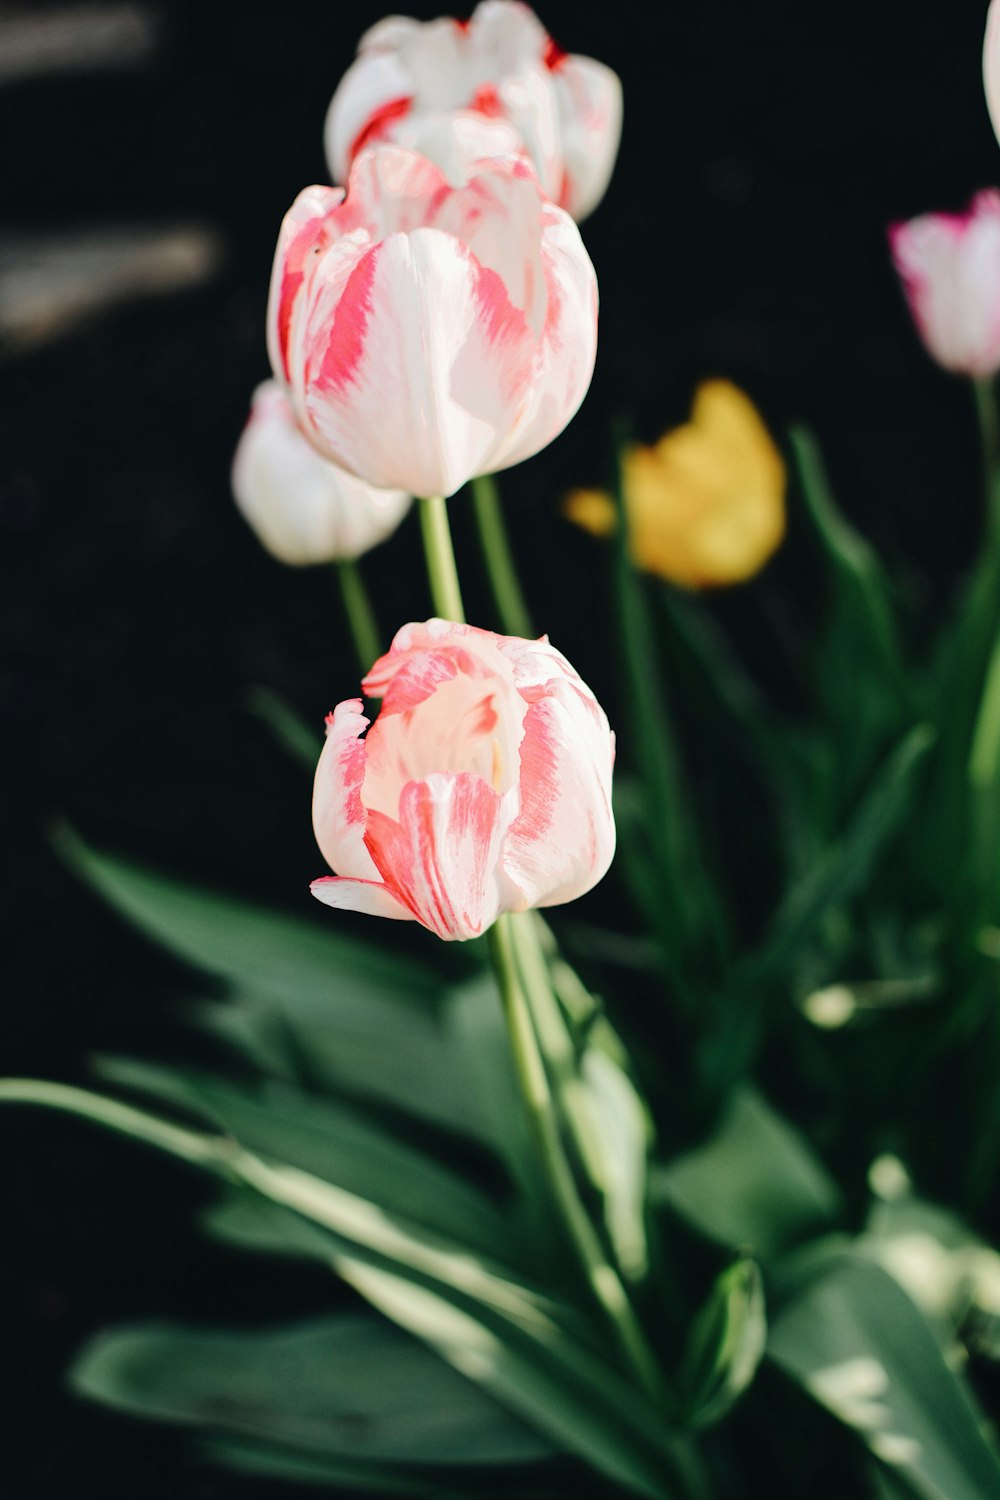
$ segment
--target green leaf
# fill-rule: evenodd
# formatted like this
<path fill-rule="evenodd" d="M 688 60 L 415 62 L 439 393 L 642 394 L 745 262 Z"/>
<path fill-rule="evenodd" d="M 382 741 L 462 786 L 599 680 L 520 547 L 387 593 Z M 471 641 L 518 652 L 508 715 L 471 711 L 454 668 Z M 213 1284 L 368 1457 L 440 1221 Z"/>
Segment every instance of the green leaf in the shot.
<path fill-rule="evenodd" d="M 716 1132 L 705 1144 L 663 1165 L 653 1165 L 650 1174 L 650 1193 L 653 1204 L 668 1205 L 703 1234 L 730 1249 L 746 1249 L 765 1262 L 787 1246 L 833 1223 L 842 1209 L 838 1189 L 801 1136 L 752 1089 L 744 1088 L 736 1092 Z"/>
<path fill-rule="evenodd" d="M 674 978 L 683 984 L 692 967 L 715 964 L 725 944 L 725 925 L 716 886 L 707 868 L 685 778 L 663 680 L 662 665 L 655 639 L 644 581 L 637 574 L 630 560 L 619 454 L 615 488 L 620 521 L 615 552 L 615 584 L 622 666 L 628 699 L 629 736 L 642 785 L 648 847 L 658 875 L 657 884 L 660 900 L 656 930 Z"/>
<path fill-rule="evenodd" d="M 487 1133 L 474 1093 L 445 1043 L 441 1011 L 447 994 L 445 983 L 420 963 L 354 939 L 334 924 L 323 926 L 155 873 L 125 860 L 94 852 L 69 832 L 62 833 L 58 845 L 68 863 L 121 914 L 144 933 L 194 967 L 223 981 L 233 997 L 226 1005 L 203 1007 L 204 1023 L 234 1041 L 264 1070 L 289 1079 L 303 1076 L 307 1084 L 381 1102 L 449 1129 L 481 1138 Z"/>
<path fill-rule="evenodd" d="M 843 1254 L 827 1260 L 772 1322 L 768 1345 L 769 1356 L 839 1421 L 853 1430 L 908 1494 L 923 1500 L 992 1500 L 1000 1491 L 1000 1464 L 984 1433 L 981 1419 L 964 1384 L 946 1362 L 922 1314 L 886 1271 L 857 1255 Z"/>
<path fill-rule="evenodd" d="M 688 1471 L 686 1448 L 665 1430 L 661 1419 L 645 1431 L 644 1403 L 638 1392 L 628 1390 L 579 1345 L 572 1349 L 559 1338 L 544 1339 L 530 1350 L 514 1337 L 496 1338 L 487 1325 L 469 1319 L 462 1309 L 436 1291 L 369 1265 L 341 1265 L 341 1274 L 374 1305 L 401 1326 L 425 1339 L 458 1369 L 483 1382 L 518 1414 L 540 1426 L 562 1450 L 572 1452 L 628 1488 L 649 1496 L 675 1496 L 679 1475 Z M 621 1424 L 634 1425 L 628 1438 Z M 597 1395 L 603 1384 L 604 1401 Z"/>
<path fill-rule="evenodd" d="M 548 1444 L 477 1387 L 386 1320 L 363 1314 L 346 1313 L 305 1323 L 261 1329 L 224 1331 L 164 1323 L 133 1325 L 100 1334 L 85 1347 L 71 1371 L 71 1384 L 79 1394 L 137 1415 L 284 1446 L 305 1456 L 404 1464 L 501 1464 L 534 1461 L 552 1452 Z"/>
<path fill-rule="evenodd" d="M 908 732 L 879 769 L 858 809 L 840 836 L 788 892 L 775 916 L 770 937 L 759 952 L 740 965 L 743 985 L 750 985 L 785 970 L 814 938 L 821 923 L 828 913 L 843 905 L 864 888 L 885 849 L 912 811 L 924 760 L 934 740 L 933 730 L 920 724 Z"/>
<path fill-rule="evenodd" d="M 827 607 L 813 677 L 833 729 L 837 749 L 838 793 L 832 812 L 835 817 L 865 783 L 888 742 L 899 735 L 910 720 L 906 680 L 888 580 L 874 551 L 839 511 L 833 498 L 816 439 L 807 429 L 800 427 L 789 432 L 803 499 L 824 553 L 828 571 Z"/>
<path fill-rule="evenodd" d="M 265 685 L 255 685 L 248 690 L 245 701 L 247 710 L 263 722 L 284 751 L 293 759 L 313 773 L 323 747 L 323 733 L 309 726 L 279 693 Z"/>
<path fill-rule="evenodd" d="M 684 1397 L 684 1411 L 688 1424 L 699 1428 L 710 1426 L 724 1417 L 753 1380 L 765 1349 L 767 1333 L 763 1285 L 760 1271 L 754 1261 L 746 1258 L 738 1260 L 718 1277 L 709 1298 L 699 1314 L 692 1331 L 679 1376 L 679 1385 Z"/>
<path fill-rule="evenodd" d="M 590 1026 L 579 1070 L 563 1087 L 562 1102 L 575 1123 L 575 1138 L 583 1156 L 589 1178 L 602 1196 L 605 1226 L 621 1270 L 631 1280 L 642 1280 L 649 1270 L 645 1213 L 648 1151 L 653 1131 L 647 1106 L 627 1070 L 624 1048 L 606 1020 L 601 1016 Z"/>
<path fill-rule="evenodd" d="M 279 1448 L 236 1439 L 204 1439 L 198 1446 L 208 1460 L 233 1471 L 264 1479 L 287 1480 L 299 1485 L 318 1486 L 335 1493 L 342 1491 L 418 1497 L 418 1500 L 466 1500 L 468 1489 L 434 1481 L 433 1471 L 397 1467 L 390 1468 L 370 1463 L 363 1466 L 344 1460 L 309 1458 Z"/>
<path fill-rule="evenodd" d="M 97 1069 L 101 1077 L 157 1099 L 193 1110 L 201 1119 L 251 1152 L 287 1163 L 368 1198 L 384 1208 L 462 1244 L 486 1251 L 498 1258 L 517 1259 L 518 1242 L 514 1204 L 499 1204 L 435 1159 L 379 1127 L 356 1110 L 336 1101 L 301 1094 L 285 1085 L 256 1088 L 197 1071 L 108 1058 L 98 1060 Z"/>
<path fill-rule="evenodd" d="M 298 1215 L 329 1234 L 331 1266 L 392 1320 L 424 1339 L 450 1363 L 518 1411 L 537 1428 L 605 1474 L 641 1494 L 667 1499 L 677 1474 L 691 1462 L 683 1441 L 665 1428 L 661 1413 L 613 1365 L 594 1353 L 573 1329 L 579 1320 L 570 1310 L 463 1248 L 384 1210 L 379 1205 L 293 1166 L 256 1157 L 228 1138 L 195 1132 L 106 1097 L 63 1085 L 21 1079 L 0 1081 L 0 1101 L 61 1109 L 167 1151 Z"/>

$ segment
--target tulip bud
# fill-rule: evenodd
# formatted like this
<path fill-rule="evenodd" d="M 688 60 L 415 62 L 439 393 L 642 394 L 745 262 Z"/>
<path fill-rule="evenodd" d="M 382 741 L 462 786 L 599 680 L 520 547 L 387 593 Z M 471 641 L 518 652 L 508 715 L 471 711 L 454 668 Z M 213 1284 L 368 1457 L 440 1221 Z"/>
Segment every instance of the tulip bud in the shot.
<path fill-rule="evenodd" d="M 615 741 L 602 708 L 568 662 L 543 639 L 531 641 L 436 619 L 403 627 L 362 684 L 366 695 L 383 699 L 380 712 L 370 730 L 359 699 L 341 703 L 327 721 L 327 737 L 315 777 L 313 820 L 319 848 L 336 875 L 312 882 L 313 895 L 330 906 L 419 922 L 442 938 L 462 940 L 478 936 L 504 912 L 565 903 L 588 891 L 607 872 L 616 844 L 610 793 Z"/>
<path fill-rule="evenodd" d="M 404 491 L 375 488 L 321 456 L 296 425 L 290 402 L 276 381 L 266 381 L 255 390 L 249 419 L 238 445 L 232 466 L 232 488 L 238 507 L 265 547 L 278 559 L 293 566 L 354 559 L 393 533 L 412 501 Z"/>
<path fill-rule="evenodd" d="M 527 150 L 546 195 L 579 220 L 598 206 L 613 170 L 621 132 L 622 100 L 620 80 L 609 67 L 592 59 L 562 52 L 527 5 L 514 0 L 483 0 L 466 23 L 443 17 L 426 23 L 396 15 L 379 22 L 360 39 L 357 57 L 334 94 L 325 123 L 327 159 L 334 179 L 343 182 L 357 153 L 377 141 L 388 141 L 430 153 L 420 139 L 426 122 L 465 108 L 508 121 Z"/>
<path fill-rule="evenodd" d="M 690 422 L 667 433 L 654 446 L 632 445 L 624 453 L 622 478 L 630 551 L 636 566 L 686 588 L 716 587 L 742 582 L 758 572 L 782 540 L 785 527 L 785 469 L 780 455 L 753 403 L 728 381 L 714 380 L 698 386 Z M 579 490 L 567 497 L 568 517 L 596 535 L 611 535 L 618 521 L 612 497 L 601 491 Z"/>
<path fill-rule="evenodd" d="M 890 248 L 918 331 L 929 354 L 945 369 L 974 378 L 988 378 L 1000 370 L 1000 191 L 988 190 L 976 194 L 964 215 L 932 213 L 889 227 Z"/>
<path fill-rule="evenodd" d="M 300 427 L 321 452 L 372 484 L 425 497 L 451 495 L 472 477 L 510 466 L 546 446 L 570 420 L 589 387 L 596 353 L 597 293 L 595 272 L 571 218 L 545 198 L 524 156 L 493 156 L 464 167 L 478 140 L 475 121 L 457 125 L 456 161 L 463 166 L 463 182 L 456 187 L 426 158 L 395 146 L 379 146 L 360 155 L 351 169 L 349 191 L 314 186 L 301 193 L 283 223 L 276 254 L 268 315 L 269 347 L 274 372 L 288 388 Z"/>

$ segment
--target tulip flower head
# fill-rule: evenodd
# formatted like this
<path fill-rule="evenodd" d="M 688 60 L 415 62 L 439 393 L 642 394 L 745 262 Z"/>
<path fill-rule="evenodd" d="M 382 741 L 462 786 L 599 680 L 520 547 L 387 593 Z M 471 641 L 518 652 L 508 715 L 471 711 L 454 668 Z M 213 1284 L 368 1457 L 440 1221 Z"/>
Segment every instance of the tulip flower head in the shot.
<path fill-rule="evenodd" d="M 988 190 L 976 194 L 965 214 L 927 214 L 889 228 L 890 247 L 917 329 L 929 354 L 945 369 L 974 378 L 988 378 L 1000 370 L 1000 191 Z"/>
<path fill-rule="evenodd" d="M 589 387 L 596 353 L 597 291 L 595 272 L 572 219 L 545 198 L 528 162 L 519 154 L 467 161 L 486 137 L 466 120 L 456 125 L 456 157 L 465 178 L 457 187 L 427 158 L 395 146 L 377 146 L 354 161 L 348 190 L 312 186 L 301 193 L 283 223 L 275 259 L 267 321 L 272 369 L 289 390 L 299 425 L 320 452 L 372 484 L 424 497 L 452 494 L 472 477 L 507 467 L 544 448 L 571 419 Z"/>
<path fill-rule="evenodd" d="M 991 0 L 987 15 L 983 54 L 983 76 L 986 99 L 989 114 L 995 132 L 1000 140 L 1000 0 Z"/>
<path fill-rule="evenodd" d="M 313 821 L 319 848 L 336 875 L 312 882 L 312 893 L 329 906 L 419 922 L 444 939 L 466 940 L 484 932 L 502 912 L 567 903 L 592 888 L 606 872 L 616 847 L 611 798 L 614 736 L 593 693 L 546 638 L 531 641 L 434 619 L 402 628 L 363 682 L 364 693 L 383 699 L 380 712 L 370 730 L 359 698 L 341 703 L 327 719 L 327 736 L 314 781 Z"/>
<path fill-rule="evenodd" d="M 412 502 L 404 491 L 377 489 L 321 456 L 299 430 L 288 398 L 276 381 L 266 381 L 255 390 L 249 419 L 238 444 L 232 467 L 232 488 L 238 507 L 266 549 L 283 562 L 298 566 L 354 559 L 393 533 Z"/>
<path fill-rule="evenodd" d="M 738 584 L 758 572 L 783 539 L 785 525 L 785 472 L 782 458 L 750 398 L 726 380 L 712 380 L 698 387 L 690 422 L 665 434 L 655 446 L 633 445 L 623 455 L 623 486 L 631 555 L 636 566 L 688 589 Z M 601 491 L 579 490 L 567 497 L 568 517 L 597 535 L 613 534 L 618 520 L 612 497 Z"/>
<path fill-rule="evenodd" d="M 334 180 L 343 181 L 356 154 L 376 140 L 389 141 L 427 151 L 421 136 L 428 122 L 465 108 L 509 121 L 530 156 L 545 193 L 579 221 L 594 209 L 604 194 L 613 169 L 621 132 L 622 100 L 620 79 L 600 61 L 561 52 L 529 7 L 516 0 L 483 0 L 466 23 L 445 17 L 427 22 L 392 15 L 377 24 L 362 37 L 357 57 L 334 94 L 325 123 L 327 160 Z"/>

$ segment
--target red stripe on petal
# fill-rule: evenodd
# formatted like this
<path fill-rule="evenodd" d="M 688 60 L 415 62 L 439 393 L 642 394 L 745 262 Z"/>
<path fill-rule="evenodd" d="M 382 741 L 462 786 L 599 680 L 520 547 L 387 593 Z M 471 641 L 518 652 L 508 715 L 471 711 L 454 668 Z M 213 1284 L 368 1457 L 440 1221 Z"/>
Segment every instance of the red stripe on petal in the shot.
<path fill-rule="evenodd" d="M 329 338 L 320 363 L 317 384 L 320 389 L 340 391 L 352 382 L 364 351 L 367 326 L 372 310 L 372 286 L 382 245 L 378 243 L 361 258 L 349 276 L 338 304 Z"/>
<path fill-rule="evenodd" d="M 557 70 L 565 60 L 568 55 L 553 38 L 549 37 L 542 60 L 545 67 L 551 71 Z"/>
<path fill-rule="evenodd" d="M 475 773 L 434 774 L 425 780 L 408 782 L 400 796 L 400 822 L 376 812 L 369 812 L 366 843 L 387 889 L 413 913 L 418 921 L 443 939 L 463 940 L 480 935 L 497 916 L 496 872 L 499 849 L 501 799 L 485 780 Z"/>
<path fill-rule="evenodd" d="M 484 83 L 477 89 L 470 102 L 470 108 L 483 115 L 492 118 L 498 118 L 504 116 L 504 110 L 496 86 L 491 83 Z"/>
<path fill-rule="evenodd" d="M 290 380 L 289 342 L 291 322 L 297 297 L 304 281 L 306 263 L 310 255 L 321 247 L 328 234 L 325 217 L 317 216 L 303 223 L 290 237 L 286 246 L 280 248 L 279 253 L 282 257 L 282 274 L 278 294 L 277 325 L 278 343 L 285 380 Z"/>
<path fill-rule="evenodd" d="M 353 141 L 348 156 L 348 161 L 352 161 L 365 148 L 376 144 L 390 133 L 389 128 L 394 122 L 405 117 L 412 107 L 412 96 L 400 96 L 381 105 L 367 120 Z"/>
<path fill-rule="evenodd" d="M 519 342 L 525 338 L 527 326 L 523 312 L 512 304 L 503 280 L 497 272 L 482 265 L 476 260 L 474 292 L 477 307 L 488 341 L 494 345 Z M 530 369 L 526 368 L 526 375 L 530 375 Z"/>

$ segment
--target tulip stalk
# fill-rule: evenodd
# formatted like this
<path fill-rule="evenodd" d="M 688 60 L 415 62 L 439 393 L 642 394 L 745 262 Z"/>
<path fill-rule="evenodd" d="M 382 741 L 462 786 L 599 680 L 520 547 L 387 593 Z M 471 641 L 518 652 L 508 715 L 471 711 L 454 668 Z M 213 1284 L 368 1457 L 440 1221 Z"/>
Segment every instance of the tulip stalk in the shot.
<path fill-rule="evenodd" d="M 482 475 L 471 481 L 474 514 L 491 589 L 502 628 L 508 634 L 531 639 L 535 634 L 520 584 L 506 529 L 496 481 L 492 475 Z"/>
<path fill-rule="evenodd" d="M 514 916 L 501 916 L 486 935 L 498 983 L 514 1059 L 542 1163 L 568 1233 L 591 1290 L 607 1314 L 624 1357 L 646 1393 L 662 1409 L 668 1396 L 657 1361 L 645 1338 L 620 1276 L 612 1267 L 599 1236 L 581 1200 L 562 1141 L 555 1104 L 533 1020 L 518 971 L 512 927 Z"/>
<path fill-rule="evenodd" d="M 500 994 L 516 1072 L 545 1174 L 569 1238 L 589 1286 L 609 1320 L 624 1358 L 642 1388 L 662 1410 L 669 1398 L 663 1375 L 644 1335 L 619 1273 L 615 1270 L 581 1198 L 562 1137 L 559 1116 L 549 1080 L 549 1069 L 565 1072 L 571 1045 L 556 998 L 551 993 L 546 962 L 528 916 L 501 915 L 487 933 L 487 942 Z M 433 605 L 439 616 L 460 623 L 465 620 L 445 501 L 437 498 L 420 502 L 421 525 Z M 539 1033 L 554 1047 L 558 1058 L 547 1067 L 539 1042 Z M 521 978 L 524 970 L 533 978 L 527 994 Z M 540 1004 L 538 990 L 545 986 L 544 1002 Z"/>
<path fill-rule="evenodd" d="M 451 536 L 445 498 L 431 497 L 418 502 L 425 557 L 434 609 L 441 618 L 458 623 L 466 621 Z"/>
<path fill-rule="evenodd" d="M 345 613 L 361 672 L 365 673 L 382 652 L 381 641 L 373 607 L 359 567 L 355 561 L 345 559 L 337 562 L 335 566 Z"/>
<path fill-rule="evenodd" d="M 972 381 L 980 434 L 983 472 L 983 484 L 986 513 L 988 545 L 994 548 L 1000 548 L 1000 466 L 1000 418 L 998 414 L 996 397 L 991 379 L 979 378 Z"/>

